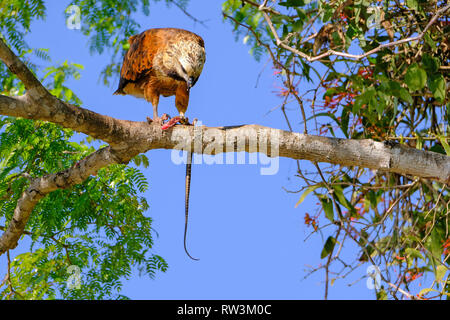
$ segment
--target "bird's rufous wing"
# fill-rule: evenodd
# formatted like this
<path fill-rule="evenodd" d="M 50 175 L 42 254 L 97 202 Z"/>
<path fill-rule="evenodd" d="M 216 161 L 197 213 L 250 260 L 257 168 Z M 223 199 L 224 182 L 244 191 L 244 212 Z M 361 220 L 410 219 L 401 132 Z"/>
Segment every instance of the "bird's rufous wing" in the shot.
<path fill-rule="evenodd" d="M 140 34 L 130 37 L 128 41 L 130 45 L 130 47 L 124 57 L 120 77 L 119 86 L 115 94 L 124 94 L 123 89 L 131 82 L 136 82 L 147 76 L 153 67 L 154 58 L 158 51 L 165 46 L 165 40 L 158 31 L 154 29 L 150 29 Z"/>
<path fill-rule="evenodd" d="M 120 77 L 128 81 L 136 81 L 151 70 L 153 63 L 153 58 L 164 42 L 155 32 L 144 32 L 129 38 L 130 47 L 124 58 Z"/>

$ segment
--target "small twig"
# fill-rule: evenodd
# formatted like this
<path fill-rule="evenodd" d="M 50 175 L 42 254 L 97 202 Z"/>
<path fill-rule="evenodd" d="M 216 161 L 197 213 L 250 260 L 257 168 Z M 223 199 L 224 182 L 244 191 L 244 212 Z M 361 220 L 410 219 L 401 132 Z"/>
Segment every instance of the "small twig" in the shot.
<path fill-rule="evenodd" d="M 269 45 L 261 41 L 259 37 L 255 31 L 251 27 L 241 23 L 231 16 L 228 15 L 224 12 L 222 12 L 223 16 L 230 19 L 231 20 L 237 24 L 245 28 L 252 33 L 259 45 L 265 47 L 272 59 L 274 63 L 274 64 L 283 69 L 286 70 L 285 66 L 279 62 L 276 58 Z"/>
<path fill-rule="evenodd" d="M 386 140 L 415 140 L 434 141 L 442 139 L 449 140 L 450 140 L 450 137 L 429 137 L 405 136 L 407 137 L 399 136 L 400 137 L 392 136 L 391 136 L 383 138 Z"/>
<path fill-rule="evenodd" d="M 248 0 L 240 0 L 244 3 L 247 3 L 260 10 L 268 11 L 269 12 L 273 13 L 277 15 L 280 15 L 281 13 L 274 9 L 265 5 L 262 8 L 261 5 L 255 2 Z M 267 1 L 264 2 L 267 3 Z"/>
<path fill-rule="evenodd" d="M 14 294 L 21 298 L 20 299 L 24 300 L 24 297 L 14 289 L 12 284 L 11 277 L 11 261 L 10 257 L 9 250 L 7 250 L 7 275 L 5 278 L 9 284 L 9 288 L 12 294 Z"/>
<path fill-rule="evenodd" d="M 206 23 L 204 23 L 208 20 L 200 20 L 191 15 L 185 8 L 176 1 L 172 0 L 171 3 L 172 3 L 180 9 L 185 15 L 191 19 L 196 23 L 198 23 L 207 28 Z"/>
<path fill-rule="evenodd" d="M 397 286 L 390 282 L 388 282 L 388 285 L 392 287 L 397 291 L 398 291 L 407 297 L 412 300 L 418 300 L 416 299 L 423 300 L 419 298 L 418 298 L 402 289 L 398 286 Z"/>

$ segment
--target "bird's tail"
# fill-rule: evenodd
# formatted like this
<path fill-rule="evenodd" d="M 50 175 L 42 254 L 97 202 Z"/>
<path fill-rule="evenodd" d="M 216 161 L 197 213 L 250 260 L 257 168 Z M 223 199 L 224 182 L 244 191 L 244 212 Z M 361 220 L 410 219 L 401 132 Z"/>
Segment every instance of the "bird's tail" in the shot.
<path fill-rule="evenodd" d="M 114 95 L 125 95 L 127 94 L 123 91 L 129 81 L 121 77 L 120 78 L 118 88 L 113 94 Z"/>
<path fill-rule="evenodd" d="M 125 95 L 125 93 L 122 89 L 118 89 L 112 94 L 115 95 Z"/>

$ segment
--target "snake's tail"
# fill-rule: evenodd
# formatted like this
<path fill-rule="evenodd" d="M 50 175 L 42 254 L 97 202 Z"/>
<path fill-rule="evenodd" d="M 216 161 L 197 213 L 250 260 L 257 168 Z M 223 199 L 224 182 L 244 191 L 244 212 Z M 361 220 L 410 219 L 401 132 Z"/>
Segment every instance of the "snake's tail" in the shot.
<path fill-rule="evenodd" d="M 192 152 L 188 151 L 187 157 L 186 172 L 186 184 L 185 189 L 186 193 L 185 198 L 185 220 L 184 241 L 184 248 L 187 255 L 193 260 L 197 261 L 200 260 L 191 256 L 187 249 L 186 241 L 187 237 L 188 221 L 189 209 L 189 205 L 190 185 L 191 181 L 192 159 Z"/>

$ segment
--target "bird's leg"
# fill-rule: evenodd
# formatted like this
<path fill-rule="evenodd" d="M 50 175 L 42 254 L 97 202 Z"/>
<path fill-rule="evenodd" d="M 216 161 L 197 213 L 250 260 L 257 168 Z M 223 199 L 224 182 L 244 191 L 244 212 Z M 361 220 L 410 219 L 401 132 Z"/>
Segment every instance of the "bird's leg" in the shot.
<path fill-rule="evenodd" d="M 152 100 L 153 112 L 153 119 L 149 119 L 147 116 L 147 121 L 150 123 L 157 124 L 161 126 L 163 125 L 163 121 L 168 119 L 168 118 L 167 114 L 165 114 L 161 117 L 158 116 L 158 110 L 159 96 L 154 96 Z"/>
<path fill-rule="evenodd" d="M 160 118 L 158 114 L 159 94 L 153 90 L 152 91 L 151 87 L 146 89 L 144 92 L 145 97 L 148 102 L 151 102 L 153 109 L 153 120 L 148 117 L 147 118 L 147 122 L 150 124 L 156 124 L 161 126 L 164 127 L 164 121 L 169 120 L 170 116 L 169 115 L 164 113 Z"/>
<path fill-rule="evenodd" d="M 152 104 L 153 110 L 153 120 L 148 117 L 147 118 L 147 122 L 151 124 L 157 124 L 162 126 L 163 125 L 163 121 L 167 120 L 169 117 L 167 114 L 163 114 L 162 117 L 159 117 L 158 114 L 159 94 L 153 90 L 152 91 L 151 87 L 147 87 L 144 91 L 144 95 L 146 100 Z"/>

